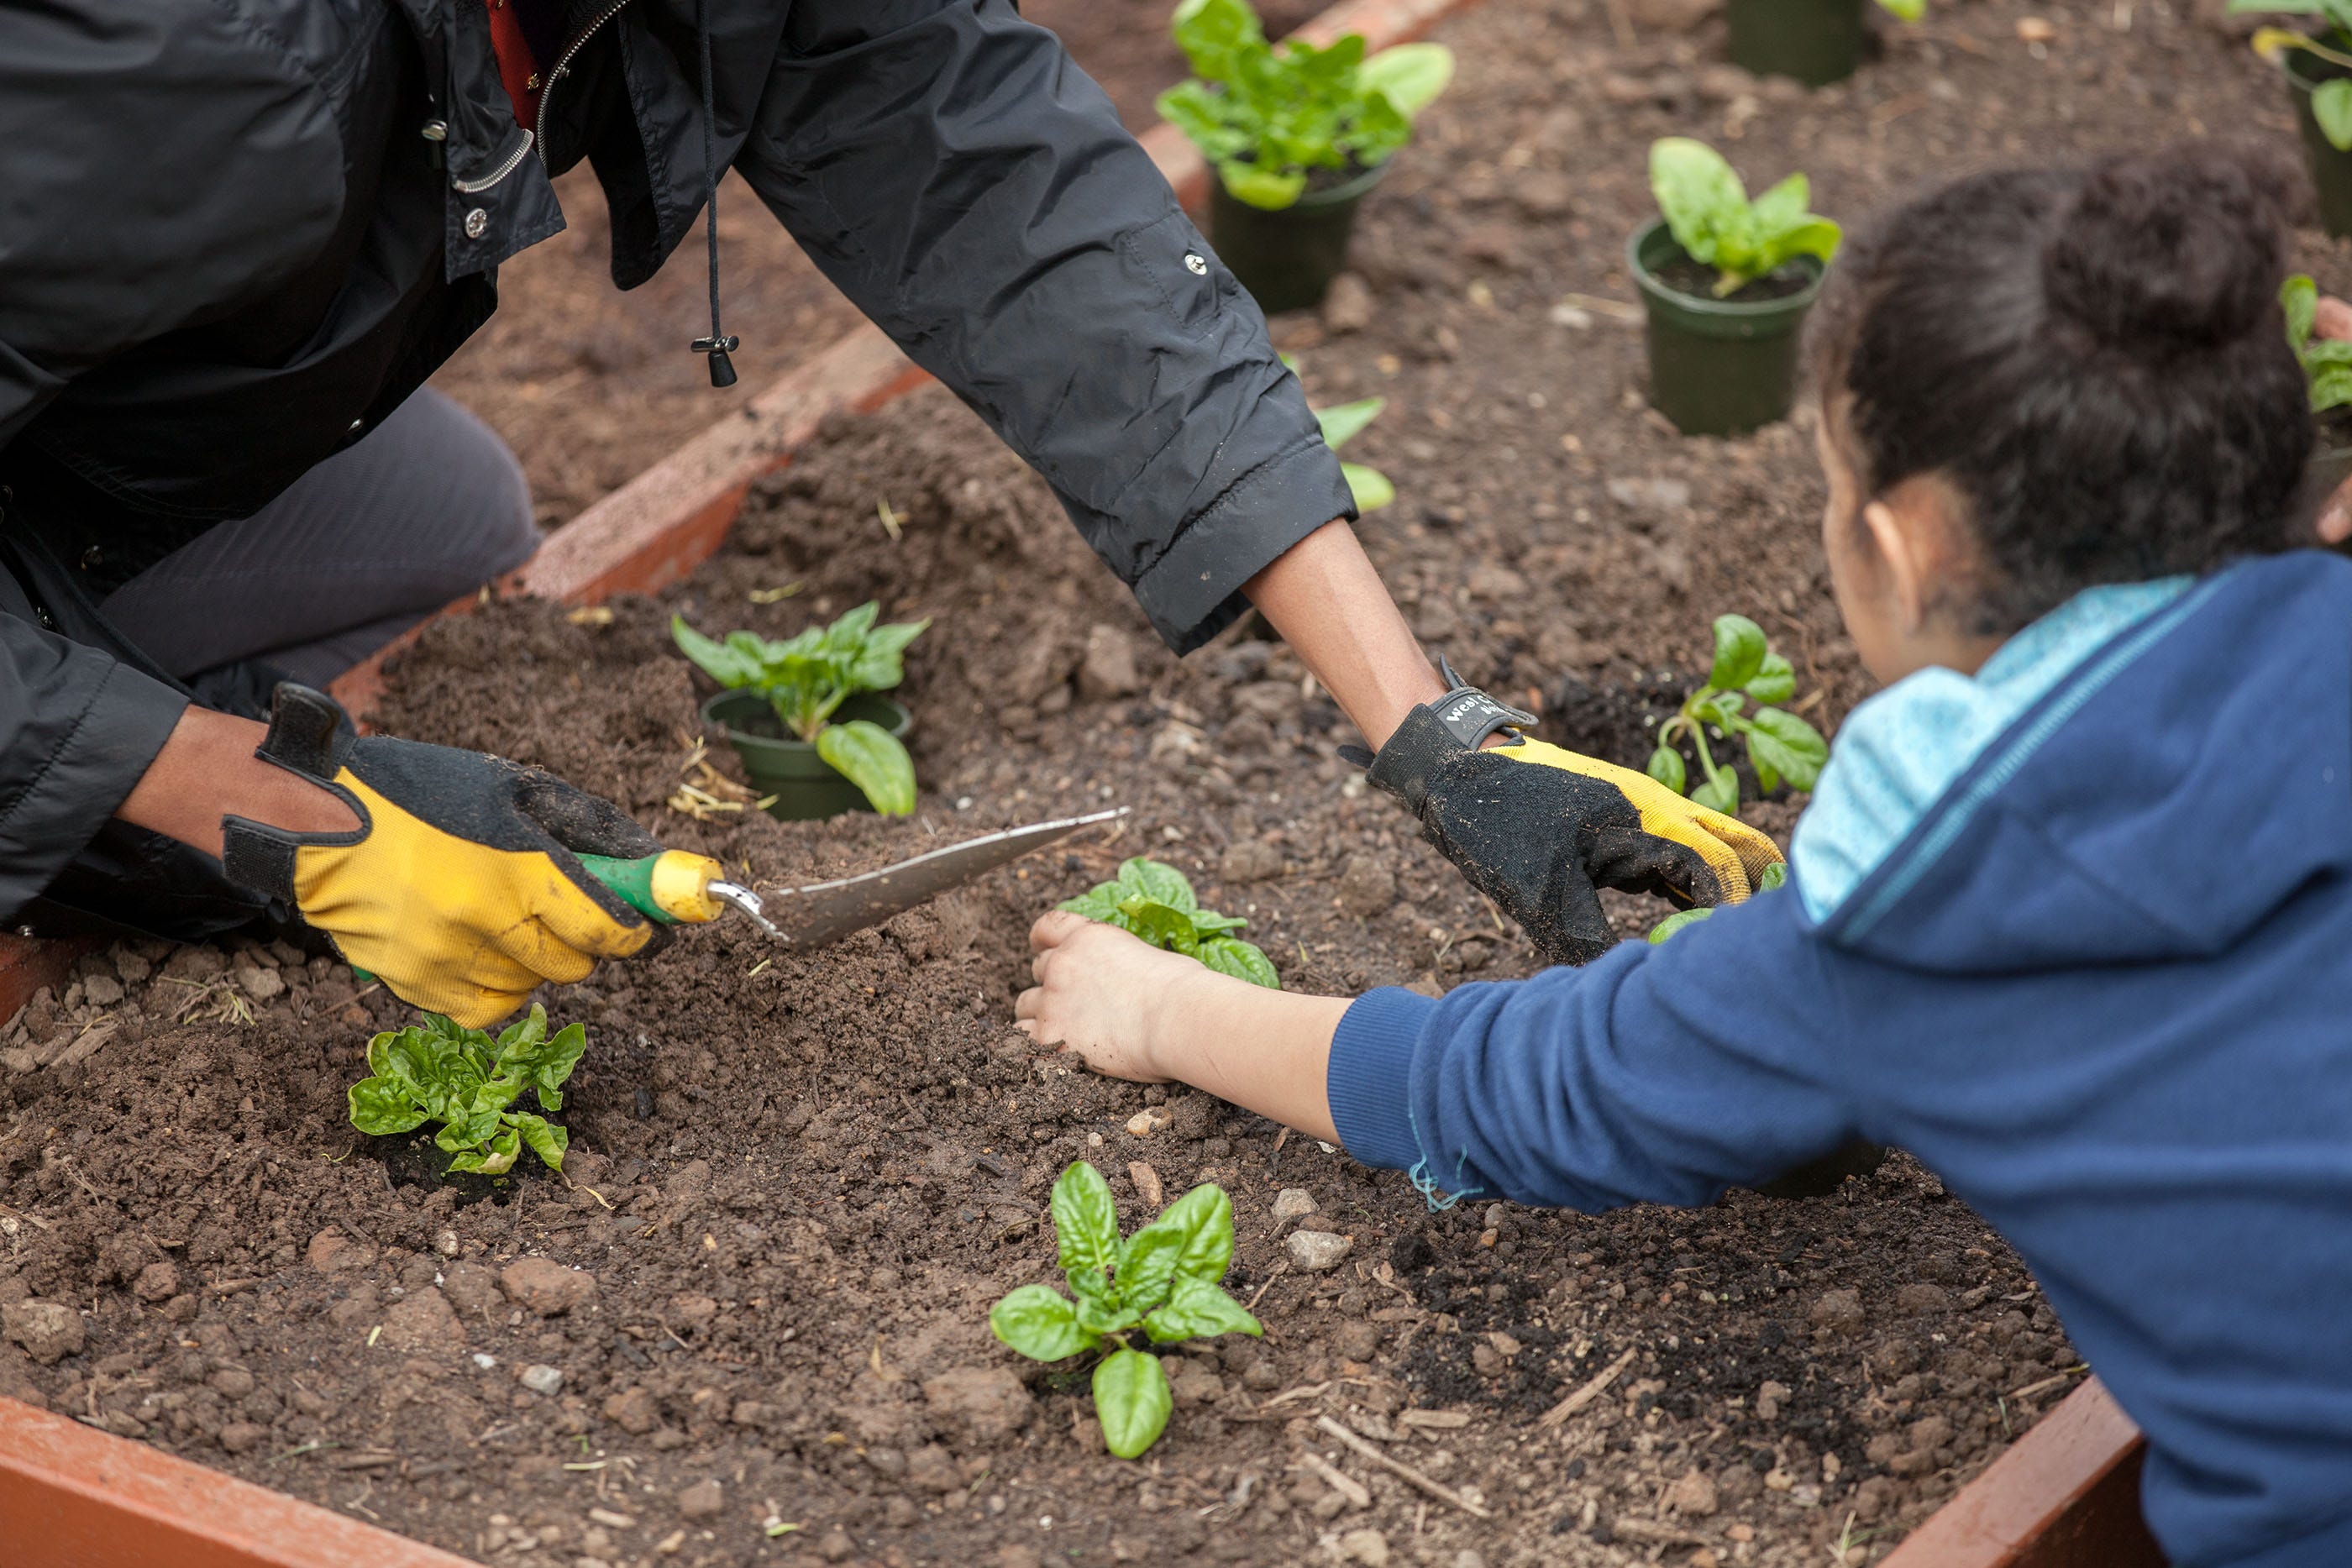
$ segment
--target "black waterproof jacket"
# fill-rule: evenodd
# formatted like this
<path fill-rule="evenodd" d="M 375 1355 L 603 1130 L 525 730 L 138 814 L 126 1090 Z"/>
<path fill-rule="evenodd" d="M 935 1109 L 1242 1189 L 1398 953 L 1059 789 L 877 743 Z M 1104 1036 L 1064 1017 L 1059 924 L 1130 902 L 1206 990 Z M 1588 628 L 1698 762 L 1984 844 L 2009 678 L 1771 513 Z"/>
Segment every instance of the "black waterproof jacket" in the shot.
<path fill-rule="evenodd" d="M 697 11 L 710 37 L 715 144 L 830 278 L 1046 476 L 1086 537 L 1174 648 L 1197 646 L 1237 612 L 1239 585 L 1309 531 L 1353 510 L 1345 484 L 1254 307 L 1204 243 L 1099 89 L 1006 0 L 556 0 L 523 10 L 547 83 L 536 127 L 520 127 L 499 79 L 483 0 L 49 0 L 0 6 L 0 911 L 50 929 L 89 914 L 179 936 L 237 924 L 253 907 L 193 856 L 109 820 L 175 723 L 187 695 L 102 622 L 95 600 L 216 521 L 247 516 L 401 403 L 495 308 L 497 265 L 563 226 L 550 176 L 587 159 L 611 207 L 614 281 L 632 287 L 662 266 L 700 214 L 707 173 Z"/>

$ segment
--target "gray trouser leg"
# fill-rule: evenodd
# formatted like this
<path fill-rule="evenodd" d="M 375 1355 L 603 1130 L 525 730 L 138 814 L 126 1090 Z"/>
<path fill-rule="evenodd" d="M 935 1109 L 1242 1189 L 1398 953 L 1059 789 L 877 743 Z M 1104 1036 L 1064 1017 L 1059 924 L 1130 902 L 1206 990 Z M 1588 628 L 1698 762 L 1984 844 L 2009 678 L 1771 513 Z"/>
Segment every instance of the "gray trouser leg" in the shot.
<path fill-rule="evenodd" d="M 321 688 L 434 611 L 528 559 L 538 540 L 526 480 L 515 458 L 493 432 L 450 399 L 428 388 L 418 391 L 367 437 L 318 465 L 253 517 L 218 525 L 110 594 L 100 609 L 131 641 L 182 680 L 251 660 Z"/>

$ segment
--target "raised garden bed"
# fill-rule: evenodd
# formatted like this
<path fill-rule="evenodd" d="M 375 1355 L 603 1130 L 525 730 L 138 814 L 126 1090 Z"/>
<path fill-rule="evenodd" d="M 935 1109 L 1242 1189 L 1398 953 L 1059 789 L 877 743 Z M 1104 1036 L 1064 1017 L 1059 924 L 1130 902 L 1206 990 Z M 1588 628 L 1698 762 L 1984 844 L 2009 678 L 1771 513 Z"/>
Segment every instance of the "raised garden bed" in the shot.
<path fill-rule="evenodd" d="M 1820 1200 L 1584 1218 L 1473 1207 L 1431 1216 L 1404 1185 L 1207 1102 L 1072 1075 L 1004 1027 L 1029 915 L 1148 849 L 1254 925 L 1287 984 L 1327 990 L 1525 972 L 1527 950 L 1329 752 L 1345 727 L 1282 649 L 1239 633 L 1182 666 L 1164 657 L 1035 483 L 941 392 L 827 423 L 790 470 L 761 483 L 729 549 L 656 603 L 624 597 L 609 618 L 506 604 L 435 627 L 389 673 L 379 716 L 400 733 L 500 750 L 620 798 L 668 840 L 779 883 L 854 869 L 948 835 L 1113 800 L 1137 808 L 1124 834 L 1014 870 L 820 956 L 779 955 L 724 923 L 550 1000 L 592 1035 L 569 1092 L 572 1183 L 530 1176 L 502 1204 L 399 1186 L 341 1113 L 366 1036 L 405 1011 L 289 948 L 101 954 L 4 1044 L 48 1063 L 0 1075 L 0 1297 L 84 1302 L 82 1346 L 45 1365 L 0 1345 L 0 1390 L 443 1547 L 499 1563 L 1003 1562 L 1311 1559 L 1327 1536 L 1363 1561 L 1818 1563 L 1832 1545 L 1872 1563 L 2075 1384 L 2073 1356 L 2013 1256 L 1906 1160 Z M 1742 443 L 1683 443 L 1646 413 L 1614 245 L 1644 204 L 1640 149 L 1705 105 L 1769 169 L 1804 162 L 1822 211 L 1851 214 L 1916 162 L 1879 156 L 1891 124 L 1941 160 L 2022 152 L 2063 124 L 2080 145 L 2274 115 L 2274 85 L 2221 40 L 2163 17 L 2028 65 L 2002 5 L 1939 18 L 1860 84 L 1798 104 L 1703 98 L 1697 43 L 1605 50 L 1600 10 L 1494 0 L 1490 19 L 1447 30 L 1465 68 L 1414 162 L 1364 215 L 1370 318 L 1285 325 L 1319 402 L 1382 392 L 1393 406 L 1360 441 L 1403 495 L 1364 532 L 1423 632 L 1469 674 L 1580 721 L 1551 735 L 1627 759 L 1660 671 L 1690 666 L 1714 611 L 1754 613 L 1792 655 L 1824 729 L 1865 689 L 1829 610 L 1811 536 L 1820 496 L 1801 431 L 1777 425 Z M 1050 1272 L 1039 1204 L 1070 1157 L 1102 1165 L 1127 1208 L 1211 1176 L 1234 1194 L 1242 1241 L 1234 1281 L 1269 1336 L 1183 1363 L 1171 1436 L 1139 1467 L 1110 1462 L 1080 1427 L 1086 1399 L 986 1338 L 987 1303 Z M 908 692 L 944 722 L 912 737 L 925 794 L 912 821 L 794 825 L 666 806 L 693 770 L 694 685 L 664 632 L 670 607 L 779 634 L 869 598 L 938 626 L 910 655 Z M 1331 1273 L 1297 1269 L 1274 1204 L 1297 1187 L 1353 1246 Z M 1341 1444 L 1325 1417 L 1458 1491 L 1491 1518 L 1423 1494 Z M 2077 1447 L 2122 1448 L 2112 1419 L 2083 1424 Z M 1549 1426 L 1540 1416 L 1614 1368 L 1588 1401 Z M 2126 84 L 2183 80 L 2158 112 Z M 1785 800 L 1750 810 L 1777 831 L 1794 820 Z M 1614 78 L 1674 86 L 1625 104 Z M 1615 901 L 1629 933 L 1660 906 Z"/>

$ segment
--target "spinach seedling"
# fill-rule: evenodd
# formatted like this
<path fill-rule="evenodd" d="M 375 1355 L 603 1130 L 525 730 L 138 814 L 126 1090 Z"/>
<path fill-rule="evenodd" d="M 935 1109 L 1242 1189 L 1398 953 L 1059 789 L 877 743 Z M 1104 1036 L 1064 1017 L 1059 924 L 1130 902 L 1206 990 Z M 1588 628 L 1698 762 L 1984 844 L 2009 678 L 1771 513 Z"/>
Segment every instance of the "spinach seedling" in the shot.
<path fill-rule="evenodd" d="M 1739 789 L 1736 771 L 1717 762 L 1707 741 L 1710 731 L 1725 741 L 1734 735 L 1744 737 L 1759 785 L 1768 792 L 1784 779 L 1794 789 L 1811 791 L 1829 755 L 1828 742 L 1810 724 L 1794 714 L 1769 705 L 1785 702 L 1794 694 L 1794 670 L 1784 657 L 1771 651 L 1763 631 L 1747 617 L 1727 613 L 1714 621 L 1715 659 L 1707 682 L 1690 695 L 1661 728 L 1646 772 L 1663 785 L 1712 810 L 1732 814 L 1738 808 Z M 1693 742 L 1705 779 L 1695 788 L 1687 788 L 1685 765 L 1674 742 L 1686 735 Z"/>
<path fill-rule="evenodd" d="M 999 1340 L 1025 1357 L 1047 1363 L 1112 1346 L 1092 1372 L 1092 1391 L 1106 1448 L 1118 1458 L 1137 1458 L 1160 1437 L 1173 1406 L 1171 1390 L 1159 1360 L 1127 1343 L 1138 1329 L 1155 1345 L 1237 1332 L 1260 1336 L 1261 1324 L 1220 1287 L 1234 1251 L 1232 1207 L 1227 1195 L 1214 1183 L 1196 1186 L 1123 1241 L 1120 1238 L 1114 1197 L 1101 1174 L 1080 1160 L 1066 1168 L 1051 1191 L 1050 1212 L 1058 1240 L 1058 1259 L 1073 1294 L 1068 1298 L 1044 1283 L 1019 1287 L 992 1307 L 989 1326 Z"/>
<path fill-rule="evenodd" d="M 1313 170 L 1370 169 L 1384 162 L 1410 140 L 1412 121 L 1444 89 L 1453 74 L 1453 56 L 1444 47 L 1425 42 L 1395 46 L 1366 57 L 1364 37 L 1351 33 L 1321 48 L 1297 38 L 1272 47 L 1247 0 L 1182 0 L 1173 15 L 1172 30 L 1196 77 L 1160 94 L 1156 106 L 1161 116 L 1180 128 L 1216 170 L 1225 191 L 1240 202 L 1266 210 L 1287 208 L 1304 194 Z"/>
<path fill-rule="evenodd" d="M 1139 856 L 1122 862 L 1117 877 L 1056 906 L 1127 931 L 1151 946 L 1192 956 L 1212 970 L 1278 990 L 1281 983 L 1274 966 L 1259 947 L 1231 934 L 1245 928 L 1247 920 L 1202 909 L 1189 880 L 1173 867 Z"/>
<path fill-rule="evenodd" d="M 1669 137 L 1654 142 L 1650 155 L 1650 178 L 1655 201 L 1677 244 L 1694 261 L 1717 269 L 1714 296 L 1724 298 L 1801 256 L 1814 256 L 1826 264 L 1833 257 L 1842 238 L 1840 225 L 1807 211 L 1811 187 L 1805 175 L 1793 172 L 1750 202 L 1741 179 L 1725 158 L 1706 144 L 1689 138 Z"/>
<path fill-rule="evenodd" d="M 2315 36 L 2281 27 L 2259 27 L 2250 41 L 2254 51 L 2274 64 L 2283 64 L 2287 50 L 2298 50 L 2352 72 L 2352 0 L 2230 0 L 2229 14 L 2272 14 L 2317 17 L 2323 29 Z M 2313 117 L 2327 141 L 2338 151 L 2352 151 L 2352 76 L 2340 76 L 2318 83 L 2310 92 Z"/>
<path fill-rule="evenodd" d="M 1674 913 L 1664 919 L 1647 934 L 1646 941 L 1652 945 L 1663 944 L 1686 926 L 1707 918 L 1715 912 L 1715 906 L 1700 906 Z M 1759 893 L 1779 888 L 1785 884 L 1788 873 L 1785 863 L 1777 862 L 1766 867 L 1757 883 L 1754 891 Z"/>
<path fill-rule="evenodd" d="M 2280 296 L 2286 324 L 2288 339 L 2308 379 L 2311 412 L 2318 415 L 2352 404 L 2352 342 L 2314 338 L 2318 293 L 2315 281 L 2308 275 L 2297 274 L 2285 278 Z"/>
<path fill-rule="evenodd" d="M 1328 407 L 1310 408 L 1328 447 L 1335 453 L 1379 416 L 1385 407 L 1385 398 L 1375 396 Z M 1369 466 L 1342 460 L 1341 470 L 1360 514 L 1390 505 L 1395 498 L 1394 486 L 1382 473 Z M 1286 351 L 1278 356 L 1285 367 L 1297 374 L 1298 362 Z"/>
<path fill-rule="evenodd" d="M 529 1016 L 496 1036 L 460 1026 L 445 1017 L 427 1014 L 422 1023 L 373 1037 L 366 1051 L 372 1075 L 349 1089 L 350 1121 L 361 1131 L 373 1135 L 402 1134 L 429 1121 L 444 1124 L 435 1138 L 438 1148 L 454 1155 L 449 1171 L 493 1176 L 507 1173 L 527 1145 L 551 1167 L 561 1171 L 569 1137 L 566 1129 L 538 1115 L 509 1109 L 526 1089 L 535 1091 L 541 1108 L 551 1113 L 562 1108 L 562 1089 L 585 1048 L 584 1027 L 574 1022 L 550 1037 L 544 1008 L 534 1004 Z"/>
<path fill-rule="evenodd" d="M 812 627 L 782 643 L 768 641 L 749 631 L 737 631 L 717 643 L 673 615 L 673 640 L 688 657 L 723 687 L 750 689 L 767 698 L 788 732 L 814 747 L 821 759 L 858 787 L 879 814 L 909 815 L 917 802 L 914 767 L 902 743 L 881 726 L 861 719 L 832 723 L 833 715 L 850 695 L 893 689 L 902 682 L 904 649 L 931 622 L 877 624 L 878 606 L 870 601 L 846 612 L 828 627 Z"/>

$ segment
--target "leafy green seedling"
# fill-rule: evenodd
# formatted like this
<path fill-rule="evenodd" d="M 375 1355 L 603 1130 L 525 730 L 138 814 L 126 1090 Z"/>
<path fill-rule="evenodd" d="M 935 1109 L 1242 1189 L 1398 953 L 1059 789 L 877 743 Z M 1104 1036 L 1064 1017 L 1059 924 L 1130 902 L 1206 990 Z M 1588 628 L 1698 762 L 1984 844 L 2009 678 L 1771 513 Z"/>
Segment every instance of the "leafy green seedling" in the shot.
<path fill-rule="evenodd" d="M 541 1108 L 552 1113 L 562 1107 L 562 1089 L 585 1048 L 584 1027 L 574 1022 L 550 1037 L 544 1008 L 534 1004 L 529 1016 L 496 1036 L 460 1026 L 443 1016 L 427 1014 L 422 1023 L 373 1037 L 366 1051 L 372 1075 L 349 1088 L 350 1120 L 360 1131 L 374 1135 L 402 1134 L 429 1121 L 444 1124 L 436 1136 L 436 1146 L 455 1155 L 449 1171 L 495 1176 L 509 1172 L 525 1145 L 560 1172 L 569 1139 L 566 1129 L 538 1115 L 509 1109 L 526 1089 L 535 1091 Z"/>
<path fill-rule="evenodd" d="M 1825 264 L 1834 256 L 1843 235 L 1837 223 L 1807 211 L 1811 187 L 1805 175 L 1793 172 L 1750 202 L 1741 179 L 1727 160 L 1706 144 L 1689 138 L 1671 137 L 1654 141 L 1650 152 L 1652 193 L 1676 242 L 1694 261 L 1717 269 L 1714 296 L 1724 298 L 1801 256 L 1814 256 Z"/>
<path fill-rule="evenodd" d="M 2231 15 L 2269 14 L 2318 17 L 2324 26 L 2317 36 L 2278 27 L 2259 28 L 2250 39 L 2254 51 L 2274 64 L 2283 64 L 2287 50 L 2299 50 L 2342 68 L 2352 71 L 2352 0 L 2230 0 L 2227 9 Z M 2311 91 L 2311 105 L 2315 120 L 2328 142 L 2339 151 L 2352 151 L 2352 76 L 2342 76 L 2320 82 Z"/>
<path fill-rule="evenodd" d="M 1172 1406 L 1171 1393 L 1159 1361 L 1128 1343 L 1139 1328 L 1150 1343 L 1162 1344 L 1235 1332 L 1261 1335 L 1260 1323 L 1220 1287 L 1234 1250 L 1231 1200 L 1214 1183 L 1196 1186 L 1125 1239 L 1120 1239 L 1114 1196 L 1097 1169 L 1080 1160 L 1067 1166 L 1052 1189 L 1050 1210 L 1071 1298 L 1040 1283 L 1020 1287 L 994 1304 L 989 1322 L 997 1339 L 1028 1358 L 1048 1363 L 1110 1346 L 1093 1372 L 1092 1389 L 1106 1448 L 1118 1458 L 1136 1459 L 1161 1436 Z"/>
<path fill-rule="evenodd" d="M 1202 909 L 1189 880 L 1173 867 L 1139 856 L 1122 862 L 1118 876 L 1057 906 L 1129 932 L 1151 946 L 1192 956 L 1212 970 L 1278 990 L 1281 983 L 1274 966 L 1259 947 L 1231 934 L 1246 927 L 1246 920 Z"/>
<path fill-rule="evenodd" d="M 1377 417 L 1385 406 L 1385 399 L 1375 396 L 1338 405 L 1311 410 L 1318 422 L 1327 445 L 1335 452 Z M 1376 468 L 1342 460 L 1341 468 L 1360 513 L 1366 513 L 1389 505 L 1396 498 L 1392 483 Z"/>
<path fill-rule="evenodd" d="M 1172 17 L 1172 33 L 1196 75 L 1157 99 L 1160 115 L 1180 128 L 1217 171 L 1224 189 L 1238 201 L 1266 210 L 1287 208 L 1305 193 L 1312 170 L 1372 169 L 1409 141 L 1412 119 L 1443 90 L 1453 74 L 1453 56 L 1440 44 L 1399 45 L 1366 57 L 1364 37 L 1351 33 L 1321 48 L 1297 38 L 1272 47 L 1247 0 L 1181 0 Z"/>
<path fill-rule="evenodd" d="M 1662 944 L 1688 925 L 1708 918 L 1715 911 L 1715 906 L 1700 906 L 1674 913 L 1664 919 L 1648 933 L 1646 940 L 1652 945 Z M 1788 879 L 1786 863 L 1776 862 L 1766 868 L 1759 877 L 1754 891 L 1760 893 L 1782 887 Z"/>
<path fill-rule="evenodd" d="M 787 731 L 814 747 L 823 761 L 857 786 L 877 811 L 885 815 L 909 815 L 917 800 L 914 767 L 902 743 L 887 729 L 866 719 L 832 723 L 833 715 L 850 695 L 893 689 L 902 682 L 904 649 L 931 622 L 877 624 L 878 606 L 872 601 L 847 612 L 827 628 L 810 627 L 789 640 L 774 643 L 740 630 L 716 643 L 673 615 L 673 639 L 688 658 L 725 688 L 751 690 L 766 697 Z"/>
<path fill-rule="evenodd" d="M 2319 291 L 2309 275 L 2291 275 L 2282 286 L 2280 298 L 2286 323 L 2288 339 L 2308 378 L 2311 411 L 2316 415 L 2352 404 L 2352 342 L 2313 337 Z"/>
<path fill-rule="evenodd" d="M 1743 615 L 1726 614 L 1714 621 L 1715 659 L 1707 682 L 1684 700 L 1676 714 L 1659 727 L 1657 745 L 1645 769 L 1653 779 L 1701 805 L 1727 814 L 1737 811 L 1739 796 L 1738 776 L 1731 768 L 1718 765 L 1707 742 L 1711 732 L 1719 739 L 1743 736 L 1759 783 L 1768 793 L 1784 780 L 1799 790 L 1811 791 L 1829 755 L 1828 742 L 1810 724 L 1794 714 L 1769 705 L 1785 702 L 1794 694 L 1794 672 L 1787 659 L 1771 650 L 1763 630 Z M 1693 742 L 1705 779 L 1695 788 L 1687 788 L 1685 765 L 1674 742 L 1686 735 Z"/>

